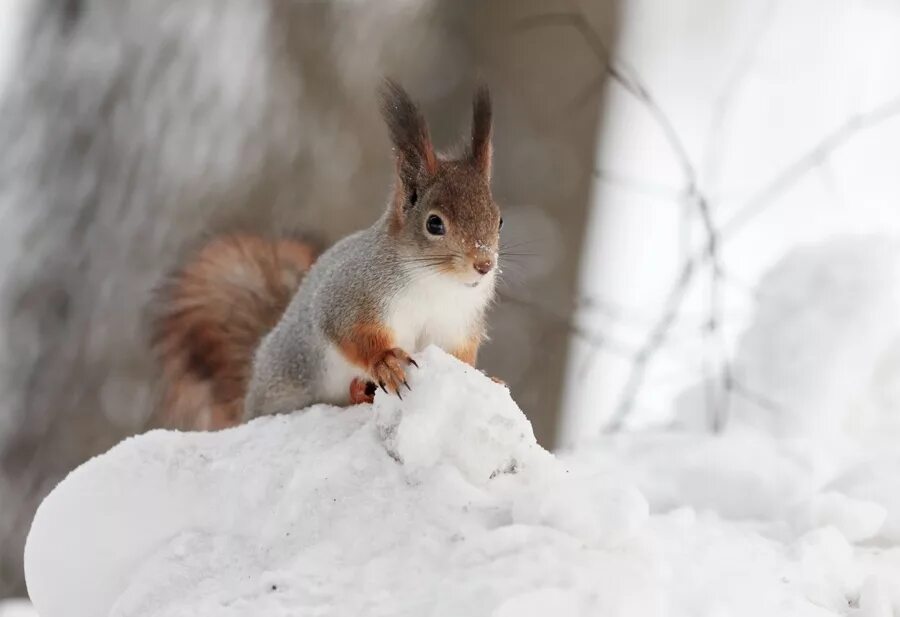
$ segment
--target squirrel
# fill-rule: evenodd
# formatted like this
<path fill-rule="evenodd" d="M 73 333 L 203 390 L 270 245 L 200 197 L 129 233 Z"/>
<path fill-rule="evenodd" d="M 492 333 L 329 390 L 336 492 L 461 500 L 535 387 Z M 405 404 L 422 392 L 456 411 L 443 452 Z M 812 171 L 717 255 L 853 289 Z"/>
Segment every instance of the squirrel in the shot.
<path fill-rule="evenodd" d="M 381 91 L 381 108 L 395 153 L 394 182 L 385 211 L 372 226 L 340 240 L 316 259 L 312 248 L 299 240 L 240 235 L 215 238 L 171 278 L 154 331 L 155 345 L 161 360 L 164 385 L 163 422 L 186 428 L 214 429 L 233 425 L 260 415 L 293 411 L 317 403 L 344 405 L 373 401 L 376 386 L 399 397 L 407 387 L 406 370 L 417 365 L 412 355 L 433 343 L 473 367 L 485 336 L 485 314 L 493 299 L 498 267 L 501 214 L 490 189 L 492 157 L 492 107 L 487 87 L 478 88 L 473 101 L 471 134 L 465 148 L 454 156 L 436 153 L 422 112 L 402 87 L 387 79 Z"/>

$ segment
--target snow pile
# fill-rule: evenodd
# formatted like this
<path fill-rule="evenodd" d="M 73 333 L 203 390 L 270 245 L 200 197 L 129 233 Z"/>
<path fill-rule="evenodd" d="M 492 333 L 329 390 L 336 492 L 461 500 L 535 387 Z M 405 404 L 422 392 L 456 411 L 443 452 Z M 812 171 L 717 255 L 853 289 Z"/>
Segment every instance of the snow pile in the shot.
<path fill-rule="evenodd" d="M 595 447 L 564 454 L 562 460 L 572 472 L 601 469 L 609 476 L 637 487 L 648 502 L 652 515 L 644 530 L 668 529 L 657 537 L 669 550 L 668 562 L 683 570 L 676 574 L 677 585 L 692 585 L 680 607 L 694 606 L 694 612 L 680 609 L 673 614 L 703 614 L 717 607 L 723 615 L 743 615 L 744 606 L 754 607 L 745 614 L 786 615 L 806 614 L 800 609 L 807 601 L 825 611 L 808 613 L 890 617 L 900 616 L 900 487 L 900 458 L 881 451 L 868 454 L 851 450 L 838 454 L 826 443 L 779 441 L 757 430 L 747 427 L 731 429 L 720 435 L 685 432 L 653 432 L 605 437 Z M 716 593 L 694 605 L 706 589 Z M 757 594 L 748 599 L 740 594 Z M 733 601 L 724 599 L 734 593 Z"/>
<path fill-rule="evenodd" d="M 25 553 L 29 592 L 41 616 L 378 614 L 478 615 L 516 600 L 523 594 L 564 598 L 587 611 L 600 607 L 620 615 L 624 606 L 642 607 L 648 600 L 637 591 L 650 583 L 644 548 L 628 546 L 613 554 L 599 547 L 627 542 L 647 518 L 647 504 L 635 491 L 616 486 L 581 491 L 557 461 L 535 443 L 531 427 L 503 387 L 434 348 L 417 358 L 422 369 L 410 371 L 411 390 L 403 399 L 379 394 L 376 403 L 344 410 L 320 405 L 294 415 L 260 419 L 246 426 L 216 434 L 155 432 L 131 439 L 78 469 L 47 498 L 36 516 Z M 616 579 L 620 588 L 598 597 L 598 581 Z M 624 566 L 631 574 L 616 574 Z"/>
<path fill-rule="evenodd" d="M 320 405 L 288 416 L 266 418 L 217 434 L 154 432 L 127 441 L 76 470 L 43 503 L 34 522 L 25 555 L 29 591 L 41 617 L 372 615 L 525 617 L 550 614 L 619 617 L 721 615 L 847 615 L 886 617 L 900 609 L 900 550 L 862 551 L 849 542 L 873 537 L 885 516 L 882 506 L 832 490 L 820 494 L 804 484 L 810 477 L 806 462 L 749 433 L 725 439 L 636 436 L 559 460 L 536 445 L 530 426 L 504 388 L 433 347 L 422 354 L 403 400 L 379 393 L 374 404 L 344 410 Z"/>

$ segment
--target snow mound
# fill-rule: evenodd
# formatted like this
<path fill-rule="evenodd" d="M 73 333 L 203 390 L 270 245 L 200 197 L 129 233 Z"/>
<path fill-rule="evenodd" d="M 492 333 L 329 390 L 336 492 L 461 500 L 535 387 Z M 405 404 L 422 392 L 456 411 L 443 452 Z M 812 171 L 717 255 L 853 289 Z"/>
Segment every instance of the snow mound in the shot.
<path fill-rule="evenodd" d="M 395 396 L 380 396 L 374 406 L 374 421 L 386 451 L 403 465 L 405 472 L 413 476 L 419 475 L 441 463 L 451 466 L 473 484 L 483 485 L 501 473 L 515 473 L 522 467 L 553 466 L 550 455 L 537 445 L 530 424 L 512 400 L 507 388 L 497 387 L 479 371 L 461 364 L 463 370 L 453 379 L 442 379 L 437 371 L 430 371 L 430 378 L 419 386 L 403 392 L 402 399 Z M 437 348 L 426 355 L 425 362 L 430 365 L 446 363 Z M 459 368 L 451 364 L 443 367 L 445 371 Z"/>
<path fill-rule="evenodd" d="M 379 392 L 374 404 L 342 409 L 322 405 L 217 433 L 152 432 L 126 441 L 76 470 L 44 501 L 34 521 L 25 554 L 29 593 L 41 617 L 235 617 L 340 616 L 347 615 L 523 617 L 545 615 L 624 617 L 727 615 L 731 617 L 844 615 L 854 605 L 866 616 L 900 610 L 900 549 L 860 556 L 849 541 L 870 536 L 884 522 L 884 507 L 877 500 L 801 491 L 803 467 L 785 454 L 758 475 L 789 473 L 773 490 L 742 469 L 735 451 L 743 451 L 744 469 L 752 465 L 757 442 L 751 439 L 702 446 L 651 440 L 641 447 L 610 448 L 596 461 L 571 456 L 565 463 L 537 446 L 530 425 L 505 388 L 433 347 L 419 355 L 402 400 Z M 795 526 L 731 520 L 728 516 L 788 517 L 797 502 L 804 503 Z M 664 486 L 668 478 L 684 487 L 686 498 L 721 511 L 697 511 Z M 705 461 L 733 461 L 711 476 L 689 477 Z M 628 474 L 643 457 L 653 462 L 662 481 L 652 482 L 653 472 Z M 746 504 L 763 494 L 787 505 L 753 510 Z M 656 450 L 669 452 L 665 460 L 649 456 Z M 652 496 L 650 503 L 632 481 Z"/>
<path fill-rule="evenodd" d="M 374 404 L 342 409 L 319 405 L 297 414 L 262 418 L 242 427 L 213 434 L 155 431 L 126 441 L 76 470 L 44 501 L 35 519 L 26 548 L 26 571 L 30 595 L 42 617 L 169 615 L 418 614 L 478 615 L 486 608 L 557 582 L 571 601 L 587 609 L 597 605 L 594 575 L 635 557 L 612 557 L 592 546 L 619 544 L 636 532 L 647 515 L 647 505 L 635 491 L 615 486 L 579 495 L 559 463 L 536 444 L 530 425 L 505 388 L 433 347 L 417 357 L 421 369 L 409 372 L 410 391 L 401 399 L 379 393 Z M 567 510 L 572 494 L 577 498 L 578 516 Z M 553 484 L 558 488 L 545 494 L 540 487 Z M 606 598 L 601 605 L 614 608 L 617 602 Z"/>

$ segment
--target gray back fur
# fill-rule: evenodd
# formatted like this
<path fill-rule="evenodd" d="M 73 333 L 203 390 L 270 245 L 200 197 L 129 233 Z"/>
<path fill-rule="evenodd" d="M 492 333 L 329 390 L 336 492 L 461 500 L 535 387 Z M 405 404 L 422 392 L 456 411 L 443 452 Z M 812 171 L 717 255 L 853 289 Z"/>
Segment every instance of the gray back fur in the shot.
<path fill-rule="evenodd" d="M 256 356 L 253 377 L 249 386 L 245 413 L 246 417 L 294 410 L 319 401 L 319 393 L 310 385 L 319 382 L 323 356 L 329 337 L 335 341 L 338 333 L 350 331 L 353 326 L 381 315 L 394 294 L 401 290 L 406 279 L 395 244 L 388 234 L 388 216 L 387 212 L 371 227 L 342 239 L 323 254 L 308 273 L 277 327 L 263 339 Z"/>

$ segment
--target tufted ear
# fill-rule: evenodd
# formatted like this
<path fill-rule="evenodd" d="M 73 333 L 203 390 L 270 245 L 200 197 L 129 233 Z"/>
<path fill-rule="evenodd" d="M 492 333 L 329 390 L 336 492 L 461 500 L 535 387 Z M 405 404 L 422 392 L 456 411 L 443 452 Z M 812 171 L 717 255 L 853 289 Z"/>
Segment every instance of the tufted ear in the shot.
<path fill-rule="evenodd" d="M 470 151 L 470 157 L 475 167 L 489 180 L 491 175 L 492 153 L 492 109 L 489 91 L 486 86 L 481 86 L 476 92 L 473 103 L 473 110 L 472 131 Z"/>
<path fill-rule="evenodd" d="M 419 109 L 400 85 L 387 78 L 381 92 L 383 113 L 395 151 L 399 179 L 408 195 L 416 192 L 422 182 L 437 172 L 437 160 L 426 123 Z"/>

